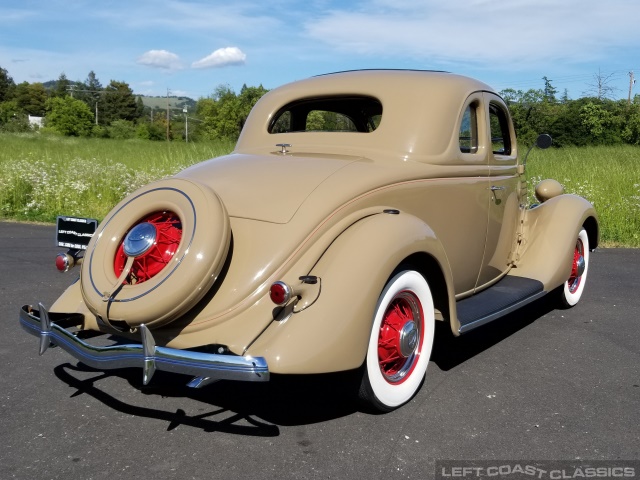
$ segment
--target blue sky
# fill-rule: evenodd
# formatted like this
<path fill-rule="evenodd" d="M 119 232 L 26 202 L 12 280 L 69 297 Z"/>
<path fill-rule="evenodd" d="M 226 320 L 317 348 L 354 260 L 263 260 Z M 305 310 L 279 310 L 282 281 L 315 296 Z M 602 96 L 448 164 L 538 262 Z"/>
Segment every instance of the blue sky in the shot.
<path fill-rule="evenodd" d="M 408 68 L 444 70 L 475 77 L 499 90 L 543 88 L 543 75 L 549 78 L 560 94 L 567 88 L 570 98 L 579 98 L 595 84 L 594 76 L 600 72 L 616 90 L 616 98 L 627 98 L 631 70 L 640 78 L 640 1 L 636 0 L 270 0 L 73 0 L 0 0 L 0 64 L 17 82 L 42 82 L 58 78 L 63 71 L 70 80 L 84 80 L 92 69 L 104 87 L 111 79 L 128 82 L 136 94 L 157 95 L 185 95 L 195 98 L 210 96 L 218 85 L 227 84 L 237 92 L 243 84 L 272 88 L 288 82 L 327 72 L 365 68 Z M 633 94 L 640 93 L 640 82 L 635 84 Z"/>

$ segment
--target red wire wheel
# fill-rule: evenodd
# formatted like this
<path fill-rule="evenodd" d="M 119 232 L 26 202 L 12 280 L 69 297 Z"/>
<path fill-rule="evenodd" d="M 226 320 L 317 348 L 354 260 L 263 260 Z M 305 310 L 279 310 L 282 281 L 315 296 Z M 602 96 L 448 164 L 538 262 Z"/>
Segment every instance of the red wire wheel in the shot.
<path fill-rule="evenodd" d="M 155 228 L 155 242 L 142 254 L 135 258 L 130 272 L 125 279 L 125 284 L 138 284 L 146 281 L 154 277 L 168 265 L 178 249 L 182 236 L 182 227 L 180 218 L 173 212 L 156 212 L 142 219 L 135 225 L 147 224 Z M 124 238 L 116 252 L 114 263 L 114 272 L 117 277 L 121 275 L 125 267 L 128 256 L 125 252 Z"/>
<path fill-rule="evenodd" d="M 116 327 L 113 321 L 124 322 L 132 329 L 143 323 L 150 328 L 160 327 L 178 318 L 189 310 L 206 294 L 218 277 L 228 253 L 231 235 L 229 219 L 223 203 L 216 193 L 207 186 L 185 178 L 171 178 L 150 184 L 131 194 L 117 205 L 101 223 L 88 246 L 82 265 L 80 284 L 84 301 L 91 312 L 108 327 Z M 130 272 L 122 278 L 124 269 L 131 267 Z"/>
<path fill-rule="evenodd" d="M 432 348 L 435 328 L 435 317 L 433 299 L 430 289 L 425 279 L 418 271 L 406 270 L 395 275 L 387 284 L 381 294 L 375 312 L 370 336 L 362 381 L 359 392 L 360 400 L 368 407 L 378 411 L 390 411 L 409 401 L 420 388 L 424 380 Z"/>
<path fill-rule="evenodd" d="M 579 237 L 574 250 L 572 266 L 572 270 L 570 276 L 568 280 L 568 287 L 570 292 L 574 294 L 578 289 L 580 285 L 582 277 L 584 261 L 584 245 Z"/>
<path fill-rule="evenodd" d="M 584 290 L 587 278 L 589 262 L 589 240 L 588 235 L 585 229 L 581 229 L 577 237 L 572 260 L 571 271 L 568 279 L 560 289 L 560 306 L 567 308 L 576 305 L 579 301 Z"/>
<path fill-rule="evenodd" d="M 421 326 L 423 313 L 419 299 L 411 291 L 402 291 L 396 295 L 385 311 L 381 324 L 378 342 L 378 354 L 380 370 L 387 381 L 391 383 L 400 383 L 412 372 L 423 343 L 423 330 Z"/>

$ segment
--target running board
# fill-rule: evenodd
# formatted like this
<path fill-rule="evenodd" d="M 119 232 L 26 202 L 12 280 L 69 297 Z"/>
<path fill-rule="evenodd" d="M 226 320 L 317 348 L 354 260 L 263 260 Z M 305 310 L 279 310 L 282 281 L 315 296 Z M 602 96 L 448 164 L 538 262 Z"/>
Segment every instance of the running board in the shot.
<path fill-rule="evenodd" d="M 537 280 L 507 275 L 497 283 L 477 294 L 457 302 L 457 316 L 460 323 L 459 333 L 464 333 L 503 316 L 547 294 L 543 289 L 543 284 Z"/>

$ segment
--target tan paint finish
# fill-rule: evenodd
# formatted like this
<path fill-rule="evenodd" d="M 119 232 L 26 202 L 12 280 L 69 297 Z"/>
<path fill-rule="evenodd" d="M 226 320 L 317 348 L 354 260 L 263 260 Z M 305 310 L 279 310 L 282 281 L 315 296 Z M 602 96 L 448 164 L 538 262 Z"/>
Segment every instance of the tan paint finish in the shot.
<path fill-rule="evenodd" d="M 577 232 L 586 221 L 597 245 L 597 224 L 594 208 L 580 197 L 560 195 L 531 210 L 526 209 L 513 126 L 508 124 L 512 150 L 509 155 L 492 154 L 488 107 L 490 101 L 507 110 L 501 99 L 482 83 L 456 75 L 428 72 L 363 71 L 317 77 L 275 89 L 260 100 L 250 115 L 233 154 L 204 162 L 179 173 L 173 181 L 202 185 L 219 196 L 227 212 L 231 235 L 230 252 L 223 270 L 214 269 L 215 282 L 194 307 L 167 325 L 152 330 L 157 344 L 184 349 L 213 344 L 224 344 L 234 353 L 264 356 L 273 373 L 316 373 L 357 368 L 363 362 L 377 298 L 393 272 L 411 255 L 418 254 L 431 258 L 438 271 L 422 271 L 429 283 L 443 280 L 449 307 L 440 314 L 457 336 L 456 301 L 481 290 L 507 274 L 539 279 L 548 291 L 566 281 Z M 383 106 L 382 122 L 373 133 L 315 132 L 269 134 L 268 127 L 276 112 L 289 102 L 308 97 L 358 94 L 378 98 Z M 297 286 L 301 274 L 321 277 L 321 294 L 310 288 L 299 304 L 309 307 L 296 314 L 294 305 L 279 310 L 268 298 L 269 285 L 278 280 Z M 85 313 L 85 328 L 105 330 L 83 301 L 80 284 L 74 284 L 55 303 L 50 311 Z M 459 147 L 459 127 L 465 106 L 478 105 L 478 152 L 462 153 Z M 179 271 L 174 280 L 194 287 L 202 280 L 190 271 Z M 133 220 L 116 216 L 113 221 L 123 236 Z M 161 300 L 167 311 L 175 309 L 180 300 L 168 295 Z M 205 224 L 212 239 L 220 222 Z M 276 143 L 292 144 L 284 155 Z M 399 210 L 397 215 L 381 213 L 386 209 Z M 136 330 L 123 334 L 138 339 Z M 145 308 L 132 302 L 130 309 Z"/>

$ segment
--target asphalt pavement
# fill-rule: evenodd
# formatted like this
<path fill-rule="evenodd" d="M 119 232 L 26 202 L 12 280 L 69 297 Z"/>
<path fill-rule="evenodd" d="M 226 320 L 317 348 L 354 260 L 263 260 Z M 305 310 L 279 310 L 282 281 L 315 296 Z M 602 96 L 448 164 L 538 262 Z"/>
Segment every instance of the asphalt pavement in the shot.
<path fill-rule="evenodd" d="M 450 459 L 477 460 L 640 460 L 640 249 L 601 249 L 592 254 L 587 287 L 580 303 L 570 310 L 556 310 L 545 298 L 520 311 L 456 339 L 443 324 L 437 329 L 436 345 L 423 388 L 410 403 L 393 412 L 379 416 L 361 411 L 353 400 L 354 373 L 285 378 L 276 376 L 268 384 L 217 383 L 198 391 L 184 387 L 184 377 L 157 372 L 149 386 L 142 386 L 142 371 L 134 369 L 100 372 L 85 367 L 57 347 L 38 356 L 38 340 L 20 329 L 17 311 L 25 303 L 50 305 L 78 273 L 60 274 L 55 268 L 54 227 L 0 222 L 0 422 L 0 478 L 5 479 L 287 479 L 433 479 L 435 462 Z"/>

